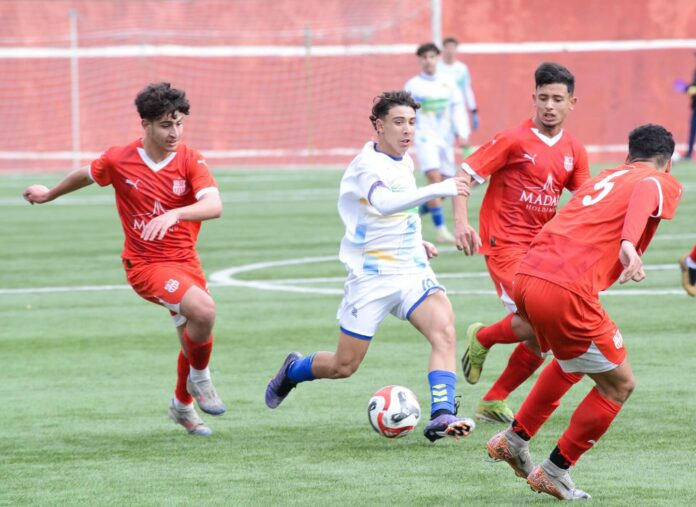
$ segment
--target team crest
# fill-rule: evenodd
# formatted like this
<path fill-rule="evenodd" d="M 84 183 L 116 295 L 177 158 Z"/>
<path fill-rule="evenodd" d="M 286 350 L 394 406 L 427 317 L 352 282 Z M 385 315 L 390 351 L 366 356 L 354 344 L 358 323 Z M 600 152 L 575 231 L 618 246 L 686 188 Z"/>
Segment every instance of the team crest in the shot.
<path fill-rule="evenodd" d="M 564 156 L 564 167 L 567 172 L 572 171 L 574 164 L 574 158 L 571 156 Z"/>
<path fill-rule="evenodd" d="M 174 194 L 180 196 L 185 194 L 187 190 L 186 181 L 187 180 L 181 179 L 175 179 L 177 180 L 173 180 L 172 190 Z"/>

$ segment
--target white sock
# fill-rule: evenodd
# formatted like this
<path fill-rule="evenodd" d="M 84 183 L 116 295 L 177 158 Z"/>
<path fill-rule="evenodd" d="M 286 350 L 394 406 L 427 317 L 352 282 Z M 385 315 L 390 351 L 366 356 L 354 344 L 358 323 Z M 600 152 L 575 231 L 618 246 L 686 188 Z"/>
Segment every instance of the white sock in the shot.
<path fill-rule="evenodd" d="M 696 269 L 696 262 L 693 261 L 690 256 L 687 256 L 686 259 L 686 266 L 692 269 Z"/>
<path fill-rule="evenodd" d="M 444 224 L 437 226 L 438 231 L 439 230 L 442 230 L 447 231 L 447 227 L 446 224 Z"/>
<path fill-rule="evenodd" d="M 196 369 L 192 367 L 190 367 L 189 379 L 193 382 L 198 382 L 204 380 L 210 380 L 211 379 L 209 368 L 207 367 L 201 370 Z"/>
<path fill-rule="evenodd" d="M 191 406 L 193 404 L 185 404 L 180 401 L 175 397 L 174 396 L 173 401 L 174 407 L 178 410 L 183 410 Z"/>

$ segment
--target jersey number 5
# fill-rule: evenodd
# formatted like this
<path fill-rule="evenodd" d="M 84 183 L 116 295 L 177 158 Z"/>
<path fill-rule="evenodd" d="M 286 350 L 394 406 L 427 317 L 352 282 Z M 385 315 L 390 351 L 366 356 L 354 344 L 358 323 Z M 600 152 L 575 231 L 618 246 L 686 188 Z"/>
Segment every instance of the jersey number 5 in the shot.
<path fill-rule="evenodd" d="M 601 192 L 595 196 L 587 195 L 583 197 L 582 202 L 584 206 L 594 205 L 605 197 L 613 188 L 615 184 L 613 180 L 623 175 L 629 171 L 627 170 L 622 170 L 611 174 L 598 182 L 594 185 L 594 189 Z"/>

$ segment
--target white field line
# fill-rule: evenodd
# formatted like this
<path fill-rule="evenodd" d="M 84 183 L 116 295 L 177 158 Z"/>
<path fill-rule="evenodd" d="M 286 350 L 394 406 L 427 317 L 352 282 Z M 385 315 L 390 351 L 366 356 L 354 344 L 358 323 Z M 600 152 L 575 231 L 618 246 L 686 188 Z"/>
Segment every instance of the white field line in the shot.
<path fill-rule="evenodd" d="M 74 57 L 82 58 L 170 57 L 211 58 L 231 57 L 238 58 L 295 58 L 308 56 L 317 57 L 413 54 L 416 48 L 415 44 L 314 45 L 309 48 L 305 46 L 257 46 L 247 45 L 207 46 L 194 46 L 167 44 L 139 44 L 70 48 L 17 46 L 0 48 L 0 59 L 56 58 L 63 59 Z M 588 52 L 615 52 L 678 49 L 696 49 L 696 39 L 644 39 L 639 40 L 551 41 L 545 42 L 479 43 L 461 43 L 457 50 L 462 54 L 522 54 Z"/>
<path fill-rule="evenodd" d="M 343 290 L 338 288 L 322 288 L 301 286 L 302 284 L 319 283 L 338 283 L 343 281 L 345 277 L 323 277 L 291 278 L 271 280 L 241 280 L 234 278 L 237 274 L 276 267 L 338 261 L 337 256 L 322 256 L 255 263 L 233 267 L 212 273 L 209 278 L 209 287 L 242 287 L 268 291 L 311 294 L 334 295 L 338 296 L 343 295 Z M 91 285 L 89 286 L 39 287 L 31 288 L 14 288 L 0 289 L 0 295 L 41 294 L 75 292 L 88 292 L 131 289 L 128 285 Z M 603 295 L 619 296 L 680 295 L 684 292 L 678 288 L 658 289 L 616 289 L 603 293 Z M 447 279 L 484 278 L 488 276 L 488 272 L 467 272 L 463 273 L 438 273 L 438 278 Z M 487 295 L 496 296 L 495 290 L 449 290 L 448 295 Z M 676 264 L 646 265 L 645 271 L 661 271 L 678 269 Z"/>

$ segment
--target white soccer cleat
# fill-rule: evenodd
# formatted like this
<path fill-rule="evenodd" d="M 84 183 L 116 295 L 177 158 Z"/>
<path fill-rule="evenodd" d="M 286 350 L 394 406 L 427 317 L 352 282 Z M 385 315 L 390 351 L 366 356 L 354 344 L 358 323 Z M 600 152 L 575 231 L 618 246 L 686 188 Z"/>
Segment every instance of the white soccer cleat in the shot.
<path fill-rule="evenodd" d="M 436 238 L 436 242 L 442 244 L 455 244 L 456 242 L 455 238 L 450 232 L 447 228 L 438 228 Z"/>
<path fill-rule="evenodd" d="M 171 420 L 185 428 L 189 434 L 200 436 L 208 436 L 212 435 L 212 431 L 197 414 L 192 404 L 180 409 L 176 407 L 174 399 L 172 399 L 169 406 L 168 415 Z"/>
<path fill-rule="evenodd" d="M 568 470 L 560 468 L 548 459 L 541 464 L 535 467 L 526 479 L 531 489 L 539 493 L 545 493 L 555 497 L 561 500 L 582 500 L 592 498 L 589 494 L 576 488 L 574 483 L 571 478 Z"/>
<path fill-rule="evenodd" d="M 504 461 L 508 463 L 518 477 L 527 478 L 533 469 L 533 465 L 527 442 L 516 434 L 510 428 L 508 430 L 498 433 L 488 440 L 486 447 L 489 455 L 494 461 Z"/>
<path fill-rule="evenodd" d="M 206 379 L 194 382 L 189 378 L 187 381 L 187 390 L 197 402 L 200 409 L 208 414 L 216 416 L 223 414 L 226 410 L 226 406 L 218 395 L 214 386 L 210 379 Z"/>

